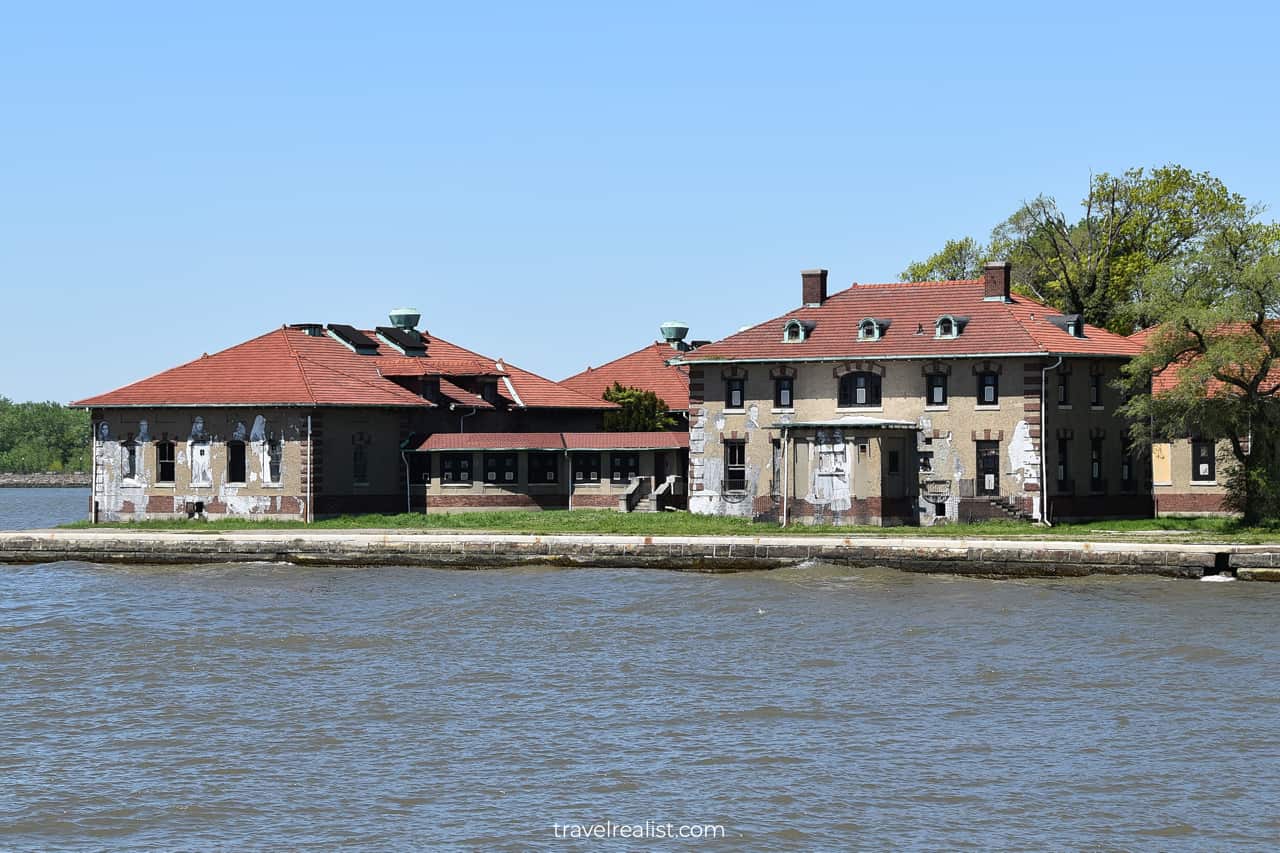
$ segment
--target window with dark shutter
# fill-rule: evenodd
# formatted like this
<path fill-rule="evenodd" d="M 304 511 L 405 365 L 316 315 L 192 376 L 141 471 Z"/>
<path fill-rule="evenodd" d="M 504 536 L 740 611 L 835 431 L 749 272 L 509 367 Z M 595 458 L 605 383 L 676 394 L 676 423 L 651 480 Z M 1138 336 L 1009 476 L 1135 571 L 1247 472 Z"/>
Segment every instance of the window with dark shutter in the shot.
<path fill-rule="evenodd" d="M 472 453 L 447 453 L 441 455 L 441 483 L 470 483 L 472 479 Z"/>
<path fill-rule="evenodd" d="M 978 405 L 987 406 L 999 405 L 999 375 L 992 372 L 978 373 Z"/>
<path fill-rule="evenodd" d="M 592 483 L 598 483 L 600 479 L 600 453 L 575 453 L 572 457 L 572 476 L 575 484 Z"/>
<path fill-rule="evenodd" d="M 840 377 L 838 388 L 838 407 L 876 407 L 881 405 L 881 377 L 876 373 L 860 371 L 846 374 Z"/>
<path fill-rule="evenodd" d="M 1194 439 L 1192 443 L 1192 482 L 1214 482 L 1216 478 L 1216 465 L 1215 442 L 1204 439 Z"/>
<path fill-rule="evenodd" d="M 505 452 L 501 453 L 484 453 L 484 462 L 485 482 L 491 484 L 515 485 L 518 480 L 517 454 L 513 452 Z"/>
<path fill-rule="evenodd" d="M 725 406 L 729 409 L 740 409 L 744 408 L 745 398 L 745 380 L 741 378 L 731 378 L 726 380 L 726 389 Z"/>
<path fill-rule="evenodd" d="M 926 405 L 933 406 L 941 406 L 947 404 L 948 397 L 947 378 L 946 374 L 929 374 L 926 378 Z"/>
<path fill-rule="evenodd" d="M 561 455 L 553 452 L 530 452 L 529 457 L 529 485 L 557 483 L 558 479 Z"/>
<path fill-rule="evenodd" d="M 789 408 L 793 407 L 793 399 L 794 379 L 787 377 L 775 378 L 775 387 L 774 404 L 776 408 Z"/>

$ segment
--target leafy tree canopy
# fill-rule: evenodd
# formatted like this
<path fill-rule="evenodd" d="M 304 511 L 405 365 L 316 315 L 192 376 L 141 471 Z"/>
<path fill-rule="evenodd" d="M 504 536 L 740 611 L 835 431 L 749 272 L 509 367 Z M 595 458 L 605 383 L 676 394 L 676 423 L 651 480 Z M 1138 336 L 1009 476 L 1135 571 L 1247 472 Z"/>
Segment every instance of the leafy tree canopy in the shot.
<path fill-rule="evenodd" d="M 64 407 L 54 402 L 15 403 L 0 396 L 0 473 L 33 473 L 69 471 L 87 471 L 89 466 L 90 425 L 88 412 Z"/>
<path fill-rule="evenodd" d="M 1154 318 L 1143 313 L 1145 281 L 1158 267 L 1198 253 L 1210 238 L 1231 223 L 1255 217 L 1259 211 L 1207 172 L 1196 173 L 1179 165 L 1166 165 L 1148 171 L 1138 167 L 1116 175 L 1105 173 L 1092 176 L 1077 216 L 1063 210 L 1051 196 L 1040 195 L 1024 203 L 993 230 L 988 245 L 966 238 L 946 242 L 942 250 L 925 261 L 911 264 L 902 278 L 973 277 L 986 259 L 1003 259 L 1012 262 L 1015 288 L 1067 313 L 1081 313 L 1088 322 L 1125 334 L 1151 323 Z"/>
<path fill-rule="evenodd" d="M 606 411 L 604 415 L 604 430 L 614 432 L 645 431 L 662 431 L 674 428 L 677 424 L 675 417 L 670 414 L 666 403 L 653 392 L 631 387 L 625 387 L 615 381 L 613 386 L 604 392 L 603 399 L 618 404 L 621 408 L 617 410 Z"/>
<path fill-rule="evenodd" d="M 1134 304 L 1140 314 L 1160 324 L 1149 336 L 1144 350 L 1125 367 L 1125 387 L 1132 396 L 1121 412 L 1133 420 L 1132 437 L 1137 442 L 1192 436 L 1227 441 L 1234 465 L 1228 466 L 1227 507 L 1242 513 L 1247 524 L 1280 517 L 1280 319 L 1280 225 L 1256 223 L 1248 211 L 1207 238 L 1195 252 L 1179 256 L 1153 269 L 1142 281 L 1140 300 Z M 1157 392 L 1149 392 L 1154 379 Z"/>

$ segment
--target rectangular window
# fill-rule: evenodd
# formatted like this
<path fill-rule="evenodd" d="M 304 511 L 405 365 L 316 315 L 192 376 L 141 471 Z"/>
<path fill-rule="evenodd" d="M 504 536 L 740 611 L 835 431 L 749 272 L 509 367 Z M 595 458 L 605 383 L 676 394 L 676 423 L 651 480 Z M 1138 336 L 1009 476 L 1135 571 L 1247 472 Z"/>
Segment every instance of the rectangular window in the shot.
<path fill-rule="evenodd" d="M 575 483 L 598 483 L 600 479 L 600 453 L 574 453 L 572 459 L 573 479 Z"/>
<path fill-rule="evenodd" d="M 472 479 L 472 453 L 447 453 L 441 455 L 441 483 L 470 483 Z"/>
<path fill-rule="evenodd" d="M 1058 405 L 1063 406 L 1070 404 L 1069 382 L 1070 377 L 1069 374 L 1058 374 L 1057 397 L 1057 401 Z"/>
<path fill-rule="evenodd" d="M 529 473 L 528 472 L 529 485 L 558 483 L 558 474 L 562 455 L 552 452 L 530 452 L 528 459 Z"/>
<path fill-rule="evenodd" d="M 745 380 L 741 378 L 731 378 L 726 380 L 726 391 L 725 406 L 729 409 L 740 409 L 744 408 L 745 395 Z"/>
<path fill-rule="evenodd" d="M 1057 444 L 1057 467 L 1056 471 L 1058 487 L 1058 491 L 1063 492 L 1067 492 L 1071 490 L 1071 486 L 1069 480 L 1069 440 L 1059 438 Z"/>
<path fill-rule="evenodd" d="M 1090 445 L 1090 490 L 1096 492 L 1105 491 L 1105 481 L 1103 477 L 1103 443 L 1101 439 L 1093 438 Z"/>
<path fill-rule="evenodd" d="M 352 480 L 353 484 L 368 485 L 368 460 L 367 447 L 363 444 L 353 444 L 352 471 Z"/>
<path fill-rule="evenodd" d="M 632 479 L 639 476 L 639 455 L 635 453 L 624 453 L 616 452 L 610 454 L 610 473 L 611 481 L 615 483 L 627 483 Z"/>
<path fill-rule="evenodd" d="M 840 377 L 838 385 L 837 401 L 839 407 L 877 407 L 881 405 L 881 375 L 871 372 L 855 372 L 846 374 Z"/>
<path fill-rule="evenodd" d="M 434 402 L 439 401 L 440 397 L 440 379 L 432 378 L 422 380 L 422 395 L 424 399 Z"/>
<path fill-rule="evenodd" d="M 175 460 L 175 443 L 167 441 L 156 444 L 157 479 L 158 483 L 174 483 L 176 469 Z"/>
<path fill-rule="evenodd" d="M 890 475 L 896 475 L 900 474 L 901 468 L 900 451 L 896 450 L 889 450 L 887 456 L 887 473 Z"/>
<path fill-rule="evenodd" d="M 137 444 L 131 440 L 122 444 L 123 456 L 123 477 L 126 479 L 135 479 L 137 476 Z"/>
<path fill-rule="evenodd" d="M 987 372 L 978 374 L 978 405 L 999 405 L 999 374 Z"/>
<path fill-rule="evenodd" d="M 947 376 L 944 374 L 929 374 L 927 377 L 927 387 L 926 404 L 933 406 L 945 405 L 947 402 Z"/>
<path fill-rule="evenodd" d="M 246 462 L 245 443 L 241 441 L 232 441 L 227 443 L 227 481 L 231 483 L 246 483 Z"/>
<path fill-rule="evenodd" d="M 745 454 L 746 442 L 738 440 L 724 442 L 724 458 L 725 462 L 724 491 L 746 491 L 746 459 Z"/>
<path fill-rule="evenodd" d="M 1090 397 L 1089 401 L 1091 407 L 1098 407 L 1102 406 L 1102 381 L 1103 377 L 1099 374 L 1092 374 L 1090 377 L 1090 389 L 1089 393 Z"/>
<path fill-rule="evenodd" d="M 919 471 L 922 473 L 931 473 L 933 470 L 933 463 L 934 453 L 931 451 L 922 451 L 918 453 L 919 463 Z"/>
<path fill-rule="evenodd" d="M 945 517 L 946 513 L 946 502 L 942 501 L 938 501 L 933 503 L 935 517 Z"/>
<path fill-rule="evenodd" d="M 269 439 L 266 446 L 267 460 L 267 482 L 276 484 L 281 482 L 281 477 L 283 450 L 283 438 L 273 438 Z"/>
<path fill-rule="evenodd" d="M 512 451 L 502 453 L 484 453 L 484 461 L 485 483 L 515 485 L 518 480 L 518 455 Z"/>
<path fill-rule="evenodd" d="M 1215 442 L 1203 439 L 1194 439 L 1192 443 L 1192 474 L 1191 478 L 1193 482 L 1214 482 L 1216 478 L 1216 463 Z"/>
<path fill-rule="evenodd" d="M 774 403 L 776 408 L 791 408 L 793 405 L 793 387 L 794 379 L 787 377 L 775 378 L 775 390 Z"/>
<path fill-rule="evenodd" d="M 498 391 L 498 386 L 497 382 L 486 381 L 481 383 L 481 395 L 484 400 L 492 404 L 497 404 L 500 399 Z"/>

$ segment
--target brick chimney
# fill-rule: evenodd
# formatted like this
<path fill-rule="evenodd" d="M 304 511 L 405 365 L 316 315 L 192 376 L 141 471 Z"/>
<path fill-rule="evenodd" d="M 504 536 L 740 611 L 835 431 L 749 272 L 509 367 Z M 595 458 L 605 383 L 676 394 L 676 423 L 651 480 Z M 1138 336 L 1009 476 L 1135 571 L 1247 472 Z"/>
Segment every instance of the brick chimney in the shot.
<path fill-rule="evenodd" d="M 1010 300 L 1010 288 L 1011 264 L 1007 262 L 990 262 L 985 265 L 983 274 L 984 294 L 984 301 L 1001 301 L 1006 302 Z"/>
<path fill-rule="evenodd" d="M 802 283 L 802 304 L 807 307 L 821 306 L 827 298 L 827 288 L 828 270 L 824 269 L 815 269 L 801 271 Z"/>

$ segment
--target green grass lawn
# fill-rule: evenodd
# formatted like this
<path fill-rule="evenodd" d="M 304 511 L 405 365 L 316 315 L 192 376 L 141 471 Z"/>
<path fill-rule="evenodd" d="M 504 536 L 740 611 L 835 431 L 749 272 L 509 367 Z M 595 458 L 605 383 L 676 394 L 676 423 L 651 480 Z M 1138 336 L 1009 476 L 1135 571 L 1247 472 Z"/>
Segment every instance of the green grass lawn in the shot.
<path fill-rule="evenodd" d="M 321 520 L 309 525 L 301 522 L 239 519 L 199 520 L 155 520 L 98 524 L 98 528 L 203 532 L 272 529 L 435 531 L 482 531 L 538 534 L 585 533 L 648 535 L 852 535 L 974 537 L 1016 539 L 1067 538 L 1101 540 L 1180 541 L 1254 543 L 1280 541 L 1280 528 L 1242 528 L 1235 520 L 1222 518 L 1154 519 L 1066 524 L 1048 528 L 1022 522 L 1000 521 L 927 527 L 817 526 L 792 525 L 784 530 L 779 524 L 681 512 L 626 514 L 605 510 L 506 511 L 447 514 L 351 515 Z M 63 526 L 71 529 L 95 527 L 85 521 Z"/>

